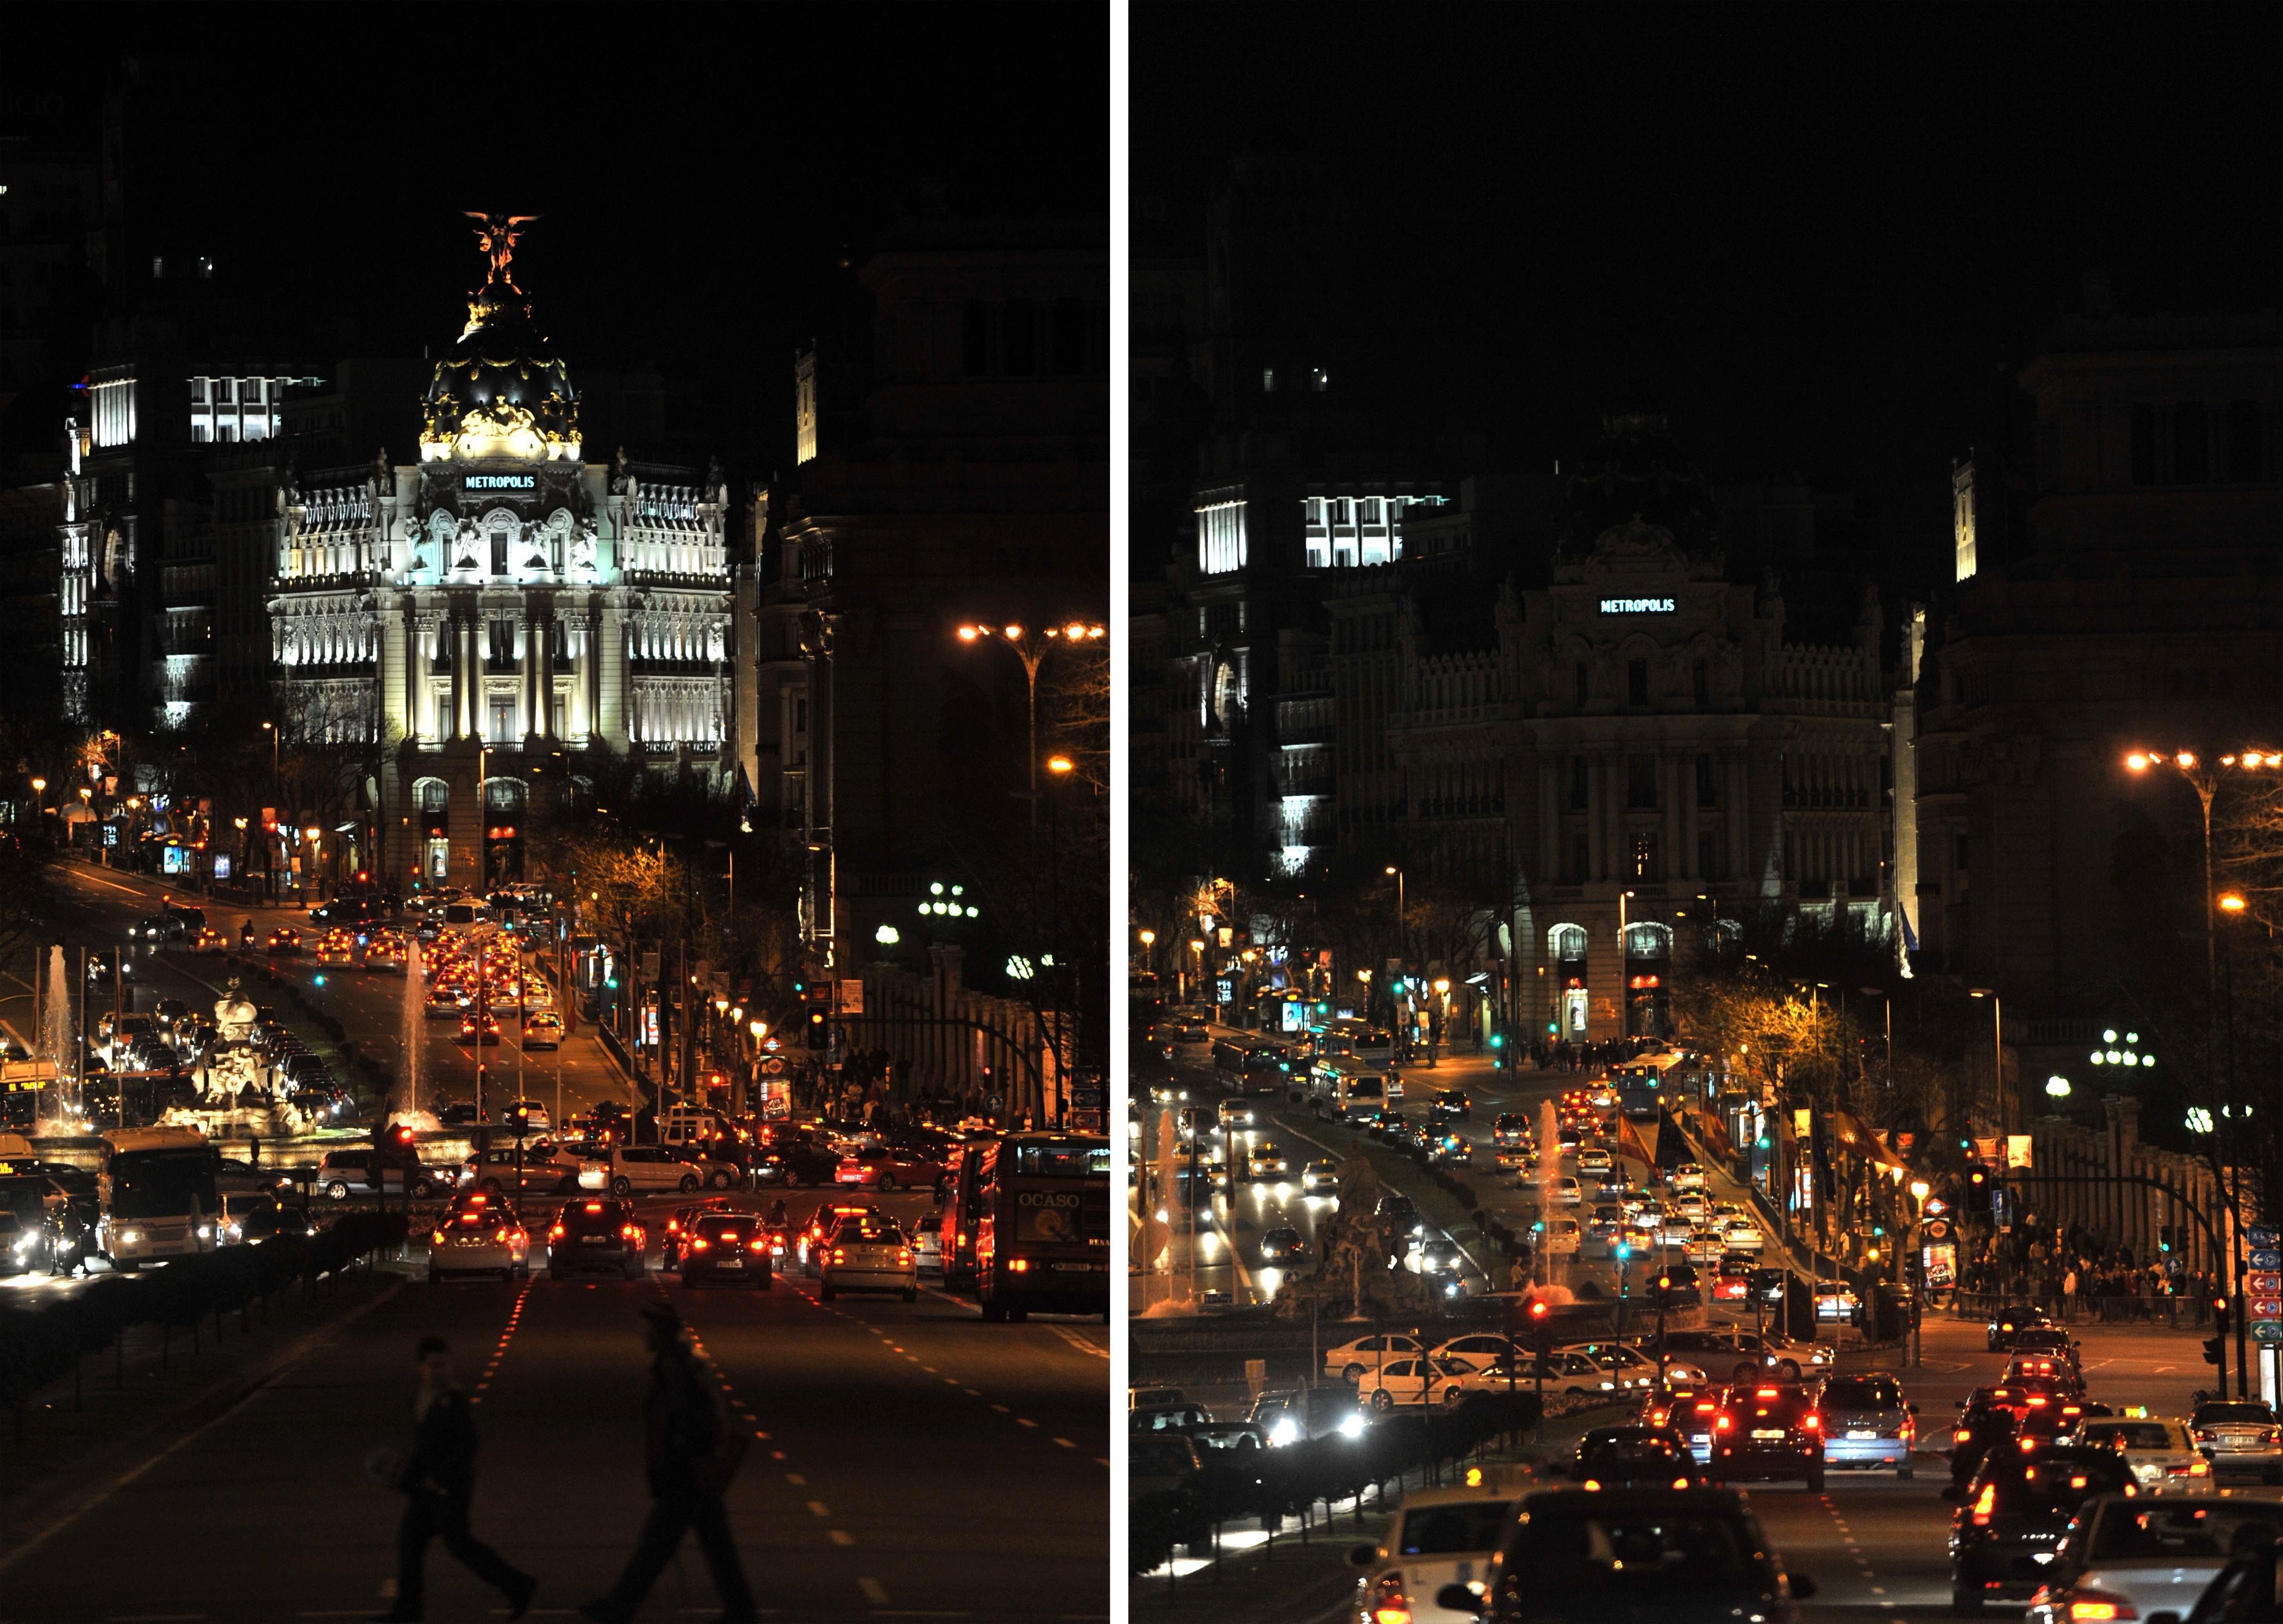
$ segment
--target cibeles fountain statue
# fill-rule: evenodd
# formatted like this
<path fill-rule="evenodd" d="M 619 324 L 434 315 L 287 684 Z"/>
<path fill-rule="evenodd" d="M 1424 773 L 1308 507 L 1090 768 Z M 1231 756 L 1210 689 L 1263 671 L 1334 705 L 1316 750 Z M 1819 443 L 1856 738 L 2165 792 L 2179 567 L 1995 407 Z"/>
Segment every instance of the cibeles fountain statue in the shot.
<path fill-rule="evenodd" d="M 1424 1279 L 1399 1263 L 1406 1249 L 1395 1232 L 1395 1219 L 1379 1211 L 1383 1185 L 1375 1167 L 1365 1157 L 1350 1157 L 1338 1168 L 1339 1194 L 1335 1213 L 1318 1226 L 1319 1258 L 1313 1272 L 1289 1280 L 1276 1294 L 1274 1307 L 1281 1317 L 1306 1317 L 1312 1311 L 1363 1317 L 1423 1313 L 1430 1302 Z"/>

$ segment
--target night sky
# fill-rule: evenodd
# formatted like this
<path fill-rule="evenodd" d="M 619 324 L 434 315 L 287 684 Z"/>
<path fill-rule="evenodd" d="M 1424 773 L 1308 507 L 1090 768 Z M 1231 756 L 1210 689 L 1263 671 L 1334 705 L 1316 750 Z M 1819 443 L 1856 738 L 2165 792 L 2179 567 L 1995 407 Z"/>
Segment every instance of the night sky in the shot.
<path fill-rule="evenodd" d="M 758 388 L 790 444 L 791 347 L 817 330 L 845 248 L 858 256 L 895 217 L 939 206 L 963 217 L 1086 215 L 1108 219 L 1107 17 L 1089 6 L 651 6 L 621 8 L 199 8 L 53 14 L 41 60 L 84 103 L 89 136 L 98 125 L 101 88 L 130 53 L 159 68 L 187 111 L 175 132 L 149 149 L 137 204 L 166 209 L 181 255 L 211 254 L 220 277 L 255 291 L 282 316 L 331 311 L 355 316 L 356 353 L 410 354 L 456 336 L 483 267 L 463 208 L 542 214 L 518 250 L 517 276 L 572 368 L 646 361 L 704 380 L 705 396 L 733 433 L 751 431 L 745 408 Z"/>
<path fill-rule="evenodd" d="M 1221 155 L 1243 151 L 1311 153 L 1336 198 L 1316 267 L 1354 313 L 1339 359 L 1353 385 L 1486 429 L 1524 467 L 1578 449 L 1602 410 L 1628 399 L 1669 409 L 1681 443 L 1719 483 L 1801 474 L 1947 545 L 1948 467 L 2004 408 L 2001 368 L 2018 367 L 2056 312 L 2078 307 L 2085 273 L 2108 272 L 2119 306 L 2130 311 L 2273 308 L 2283 272 L 2283 13 L 2271 7 L 1706 7 L 1673 11 L 1544 6 L 1309 10 L 1137 6 L 1134 19 L 1134 194 L 1202 201 Z"/>

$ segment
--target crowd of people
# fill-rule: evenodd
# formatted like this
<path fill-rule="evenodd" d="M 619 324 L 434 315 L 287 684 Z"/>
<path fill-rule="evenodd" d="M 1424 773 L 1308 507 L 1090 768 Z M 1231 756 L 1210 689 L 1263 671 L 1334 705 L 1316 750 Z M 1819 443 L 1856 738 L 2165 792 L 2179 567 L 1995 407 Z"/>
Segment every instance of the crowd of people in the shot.
<path fill-rule="evenodd" d="M 1961 1283 L 1967 1293 L 2038 1302 L 2084 1319 L 2128 1320 L 2170 1317 L 2177 1302 L 2190 1301 L 2200 1306 L 2223 1293 L 2220 1282 L 2210 1271 L 2191 1271 L 2177 1252 L 2138 1258 L 2131 1245 L 2115 1244 L 2081 1226 L 2039 1225 L 2034 1214 L 2019 1229 L 1983 1239 L 1974 1255 L 1961 1263 Z"/>

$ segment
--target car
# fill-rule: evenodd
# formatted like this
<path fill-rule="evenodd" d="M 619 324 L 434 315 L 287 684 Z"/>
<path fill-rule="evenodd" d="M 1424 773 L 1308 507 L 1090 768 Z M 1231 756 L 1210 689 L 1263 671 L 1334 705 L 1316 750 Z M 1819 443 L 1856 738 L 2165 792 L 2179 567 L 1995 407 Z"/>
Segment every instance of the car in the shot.
<path fill-rule="evenodd" d="M 1862 1313 L 1861 1304 L 1851 1285 L 1840 1279 L 1822 1279 L 1815 1281 L 1812 1289 L 1815 1317 L 1819 1323 L 1859 1325 Z"/>
<path fill-rule="evenodd" d="M 479 1045 L 495 1045 L 501 1042 L 501 1023 L 496 1016 L 486 1015 L 480 1020 L 471 1012 L 464 1014 L 458 1030 L 457 1042 Z"/>
<path fill-rule="evenodd" d="M 1733 1256 L 1724 1257 L 1717 1269 L 1713 1281 L 1712 1300 L 1716 1302 L 1744 1302 L 1749 1301 L 1751 1270 L 1749 1264 Z"/>
<path fill-rule="evenodd" d="M 1683 1256 L 1691 1263 L 1709 1266 L 1717 1265 L 1727 1256 L 1727 1248 L 1722 1237 L 1708 1230 L 1693 1232 L 1682 1247 Z"/>
<path fill-rule="evenodd" d="M 711 1196 L 673 1208 L 660 1230 L 659 1266 L 662 1271 L 673 1271 L 677 1268 L 685 1238 L 699 1219 L 706 1216 L 733 1210 L 727 1196 Z"/>
<path fill-rule="evenodd" d="M 887 1193 L 900 1188 L 940 1189 L 947 1172 L 941 1162 L 907 1146 L 876 1146 L 854 1150 L 840 1157 L 833 1180 L 838 1185 L 877 1188 Z"/>
<path fill-rule="evenodd" d="M 1987 1350 L 1992 1352 L 2010 1350 L 2013 1337 L 2020 1331 L 2028 1328 L 2047 1329 L 2052 1325 L 2051 1318 L 2045 1309 L 2033 1305 L 2017 1305 L 2003 1309 L 1991 1317 L 1986 1327 Z"/>
<path fill-rule="evenodd" d="M 1359 1605 L 1345 1610 L 1366 1620 L 1399 1618 L 1422 1624 L 1461 1624 L 1475 1616 L 1471 1608 L 1460 1612 L 1438 1606 L 1433 1599 L 1445 1587 L 1463 1587 L 1487 1575 L 1513 1513 L 1517 1492 L 1536 1481 L 1528 1468 L 1503 1467 L 1476 1473 L 1473 1486 L 1409 1489 L 1384 1525 L 1377 1542 L 1358 1544 L 1350 1551 L 1350 1561 L 1363 1572 L 1358 1581 Z"/>
<path fill-rule="evenodd" d="M 1300 1181 L 1303 1193 L 1307 1195 L 1337 1196 L 1339 1185 L 1337 1163 L 1330 1159 L 1318 1159 L 1307 1162 L 1303 1169 Z"/>
<path fill-rule="evenodd" d="M 1156 1495 L 1174 1496 L 1178 1505 L 1203 1469 L 1197 1446 L 1182 1432 L 1166 1431 L 1135 1436 L 1129 1441 L 1127 1450 L 1128 1503 Z M 1195 1511 L 1183 1506 L 1179 1531 L 1185 1536 L 1204 1537 L 1205 1526 L 1199 1526 Z"/>
<path fill-rule="evenodd" d="M 1256 1126 L 1256 1115 L 1251 1101 L 1239 1098 L 1231 1098 L 1221 1101 L 1216 1115 L 1217 1124 L 1219 1129 L 1249 1129 Z"/>
<path fill-rule="evenodd" d="M 526 1015 L 523 1022 L 519 1041 L 524 1050 L 545 1049 L 551 1050 L 559 1048 L 565 1030 L 565 1024 L 561 1016 L 550 1011 L 534 1011 Z"/>
<path fill-rule="evenodd" d="M 1263 1263 L 1287 1265 L 1305 1260 L 1307 1254 L 1307 1245 L 1295 1228 L 1279 1225 L 1264 1232 L 1258 1245 Z"/>
<path fill-rule="evenodd" d="M 1813 1395 L 1799 1385 L 1741 1380 L 1727 1388 L 1714 1423 L 1712 1454 L 1707 1468 L 1717 1481 L 1800 1478 L 1812 1493 L 1820 1493 L 1824 1488 L 1825 1465 L 1821 1420 Z"/>
<path fill-rule="evenodd" d="M 1270 1448 L 1288 1447 L 1321 1437 L 1338 1436 L 1352 1441 L 1363 1436 L 1368 1421 L 1354 1395 L 1344 1387 L 1324 1387 L 1265 1389 L 1253 1402 L 1247 1419 L 1260 1429 Z"/>
<path fill-rule="evenodd" d="M 1454 1403 L 1466 1393 L 1464 1379 L 1477 1372 L 1471 1361 L 1421 1354 L 1391 1360 L 1364 1371 L 1357 1380 L 1356 1394 L 1359 1402 L 1383 1414 L 1396 1408 Z"/>
<path fill-rule="evenodd" d="M 1579 1148 L 1574 1159 L 1580 1177 L 1603 1177 L 1614 1171 L 1614 1160 L 1610 1152 L 1600 1146 L 1589 1146 Z"/>
<path fill-rule="evenodd" d="M 525 1146 L 519 1158 L 515 1146 L 494 1146 L 469 1158 L 462 1166 L 459 1177 L 460 1188 L 480 1190 L 495 1196 L 511 1192 L 575 1194 L 579 1188 L 580 1158 L 559 1147 L 542 1144 Z"/>
<path fill-rule="evenodd" d="M 494 1202 L 479 1191 L 465 1204 L 447 1211 L 431 1234 L 427 1269 L 427 1281 L 433 1286 L 449 1273 L 496 1273 L 503 1281 L 528 1272 L 528 1234 L 509 1205 Z"/>
<path fill-rule="evenodd" d="M 755 1160 L 752 1171 L 756 1184 L 814 1185 L 834 1182 L 842 1159 L 839 1152 L 811 1134 L 801 1132 L 780 1133 Z"/>
<path fill-rule="evenodd" d="M 565 1202 L 548 1232 L 548 1260 L 549 1278 L 560 1280 L 576 1273 L 596 1271 L 614 1273 L 631 1280 L 645 1277 L 646 1231 L 626 1201 L 609 1198 L 589 1198 Z"/>
<path fill-rule="evenodd" d="M 1128 1435 L 1177 1433 L 1186 1436 L 1204 1426 L 1216 1424 L 1212 1410 L 1193 1402 L 1177 1389 L 1137 1389 L 1129 1393 Z"/>
<path fill-rule="evenodd" d="M 1716 1221 L 1726 1252 L 1732 1255 L 1757 1255 L 1765 1252 L 1765 1236 L 1758 1225 L 1748 1217 L 1734 1216 Z"/>
<path fill-rule="evenodd" d="M 199 929 L 191 942 L 191 949 L 195 954 L 210 956 L 226 953 L 230 946 L 229 940 L 219 931 L 210 927 Z"/>
<path fill-rule="evenodd" d="M 1586 1340 L 1560 1344 L 1559 1351 L 1582 1353 L 1614 1379 L 1616 1390 L 1648 1389 L 1659 1384 L 1659 1364 L 1653 1352 L 1614 1340 Z M 1664 1364 L 1664 1380 L 1695 1384 L 1707 1380 L 1707 1372 L 1685 1358 L 1675 1358 L 1668 1350 Z"/>
<path fill-rule="evenodd" d="M 1720 1488 L 1588 1490 L 1581 1486 L 1523 1493 L 1503 1526 L 1498 1555 L 1472 1581 L 1445 1583 L 1432 1597 L 1443 1617 L 1482 1621 L 1485 1624 L 1606 1624 L 1606 1620 L 1655 1619 L 1686 1624 L 1752 1618 L 1785 1624 L 1797 1617 L 1794 1603 L 1815 1595 L 1816 1586 L 1806 1574 L 1788 1574 L 1743 1496 Z"/>
<path fill-rule="evenodd" d="M 1822 1420 L 1826 1464 L 1833 1466 L 1892 1468 L 1900 1480 L 1913 1478 L 1913 1452 L 1916 1440 L 1916 1406 L 1908 1403 L 1892 1377 L 1880 1373 L 1835 1375 L 1825 1379 L 1817 1397 Z"/>
<path fill-rule="evenodd" d="M 1701 1471 L 1687 1438 L 1670 1426 L 1631 1425 L 1593 1427 L 1583 1435 L 1574 1453 L 1569 1473 L 1591 1491 L 1653 1487 L 1682 1489 L 1703 1486 L 1710 1481 Z"/>
<path fill-rule="evenodd" d="M 311 1182 L 316 1192 L 335 1201 L 343 1201 L 352 1194 L 380 1193 L 384 1172 L 396 1173 L 397 1169 L 370 1148 L 327 1151 L 312 1174 Z M 456 1175 L 417 1166 L 405 1171 L 413 1193 L 421 1196 L 457 1184 Z M 401 1188 L 399 1177 L 391 1176 L 386 1181 L 391 1191 Z"/>
<path fill-rule="evenodd" d="M 1289 1173 L 1289 1161 L 1281 1147 L 1270 1141 L 1263 1141 L 1249 1148 L 1243 1154 L 1246 1179 L 1253 1181 L 1283 1180 Z"/>
<path fill-rule="evenodd" d="M 853 1290 L 886 1291 L 900 1295 L 907 1303 L 917 1301 L 916 1260 L 911 1246 L 898 1223 L 884 1215 L 869 1213 L 843 1219 L 823 1242 L 818 1275 L 820 1299 L 830 1302 L 839 1292 Z"/>
<path fill-rule="evenodd" d="M 1167 1035 L 1173 1042 L 1185 1044 L 1204 1043 L 1209 1040 L 1210 1035 L 1206 1022 L 1195 1017 L 1186 1016 L 1175 1018 L 1167 1023 Z"/>
<path fill-rule="evenodd" d="M 353 958 L 354 941 L 345 931 L 329 931 L 320 938 L 316 950 L 316 962 L 321 966 L 348 965 Z"/>
<path fill-rule="evenodd" d="M 1952 1611 L 1962 1616 L 1978 1616 L 1991 1602 L 2027 1602 L 2042 1591 L 2081 1504 L 2098 1496 L 2124 1491 L 2134 1481 L 2128 1464 L 2112 1449 L 2065 1446 L 2027 1452 L 2002 1449 L 1988 1456 L 1958 1504 L 1951 1528 Z"/>
<path fill-rule="evenodd" d="M 2156 1499 L 2127 1494 L 2102 1496 L 2082 1504 L 2047 1573 L 2045 1585 L 2025 1612 L 2025 1624 L 2079 1624 L 2092 1618 L 2151 1620 L 2160 1613 L 2186 1619 L 2232 1558 L 2251 1550 L 2272 1551 L 2283 1532 L 2283 1507 L 2274 1497 L 2247 1490 L 2221 1490 L 2184 1500 Z"/>
<path fill-rule="evenodd" d="M 814 1275 L 821 1273 L 822 1250 L 827 1239 L 846 1218 L 884 1216 L 877 1205 L 858 1202 L 846 1197 L 821 1204 L 795 1236 L 795 1247 L 805 1273 Z"/>
<path fill-rule="evenodd" d="M 1984 1460 L 1994 1452 L 2002 1452 L 2018 1439 L 2021 1416 L 2005 1402 L 1992 1400 L 1986 1390 L 1979 1390 L 1961 1403 L 1951 1434 L 1950 1462 L 1952 1495 L 1961 1492 L 1978 1472 Z"/>
<path fill-rule="evenodd" d="M 621 1198 L 639 1193 L 674 1190 L 694 1193 L 705 1183 L 705 1170 L 699 1165 L 679 1156 L 665 1146 L 612 1145 L 580 1161 L 580 1184 L 583 1190 L 604 1190 Z"/>
<path fill-rule="evenodd" d="M 2272 1410 L 2263 1400 L 2210 1401 L 2199 1404 L 2189 1420 L 2193 1439 L 2211 1462 L 2216 1476 L 2256 1471 L 2269 1484 L 2283 1480 L 2283 1431 Z"/>
<path fill-rule="evenodd" d="M 2176 1493 L 2201 1493 L 2217 1488 L 2211 1464 L 2197 1447 L 2186 1419 L 2148 1415 L 2144 1408 L 2135 1407 L 2119 1417 L 2085 1418 L 2078 1428 L 2078 1441 L 2089 1447 L 2110 1447 L 2124 1457 L 2144 1490 L 2156 1489 Z"/>
<path fill-rule="evenodd" d="M 290 927 L 281 927 L 269 933 L 266 940 L 266 951 L 272 955 L 298 955 L 302 950 L 301 932 Z"/>
<path fill-rule="evenodd" d="M 1552 1180 L 1551 1200 L 1556 1205 L 1572 1207 L 1582 1205 L 1582 1191 L 1578 1179 L 1573 1177 L 1562 1176 Z"/>
<path fill-rule="evenodd" d="M 439 985 L 431 989 L 423 998 L 423 1012 L 425 1018 L 432 1020 L 456 1020 L 461 1016 L 462 1004 L 458 994 L 448 987 Z"/>
<path fill-rule="evenodd" d="M 941 1214 L 937 1212 L 924 1216 L 910 1232 L 916 1270 L 921 1275 L 939 1278 L 944 1274 L 942 1243 L 940 1230 Z"/>
<path fill-rule="evenodd" d="M 773 1287 L 774 1261 L 771 1236 L 754 1214 L 709 1210 L 699 1215 L 685 1227 L 678 1264 L 681 1284 L 690 1290 L 709 1283 L 745 1284 L 765 1291 Z"/>
<path fill-rule="evenodd" d="M 1703 1191 L 1707 1188 L 1708 1177 L 1705 1169 L 1700 1164 L 1693 1162 L 1682 1162 L 1673 1169 L 1667 1181 L 1674 1191 Z"/>
<path fill-rule="evenodd" d="M 2081 1395 L 2084 1389 L 2084 1379 L 2073 1358 L 2016 1353 L 2010 1357 L 2000 1377 L 2000 1385 L 2026 1387 L 2046 1393 Z"/>
<path fill-rule="evenodd" d="M 2056 1327 L 2024 1327 L 2014 1333 L 2008 1351 L 2015 1357 L 2032 1356 L 2066 1360 L 2074 1369 L 2079 1365 L 2080 1346 L 2065 1330 Z"/>
<path fill-rule="evenodd" d="M 1366 1334 L 1327 1348 L 1323 1355 L 1323 1374 L 1328 1377 L 1337 1376 L 1352 1384 L 1387 1360 L 1423 1353 L 1427 1350 L 1419 1340 L 1405 1333 Z"/>

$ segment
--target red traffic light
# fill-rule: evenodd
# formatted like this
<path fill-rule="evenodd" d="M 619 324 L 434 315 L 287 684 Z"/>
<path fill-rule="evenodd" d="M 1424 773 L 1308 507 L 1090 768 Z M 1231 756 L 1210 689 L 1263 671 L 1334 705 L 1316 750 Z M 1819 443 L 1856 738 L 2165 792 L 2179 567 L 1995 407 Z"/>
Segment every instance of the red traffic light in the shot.
<path fill-rule="evenodd" d="M 1550 1310 L 1549 1305 L 1544 1299 L 1533 1299 L 1528 1305 L 1528 1311 L 1533 1322 L 1545 1320 Z"/>

